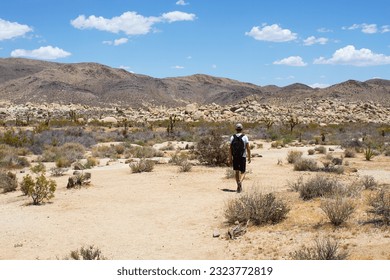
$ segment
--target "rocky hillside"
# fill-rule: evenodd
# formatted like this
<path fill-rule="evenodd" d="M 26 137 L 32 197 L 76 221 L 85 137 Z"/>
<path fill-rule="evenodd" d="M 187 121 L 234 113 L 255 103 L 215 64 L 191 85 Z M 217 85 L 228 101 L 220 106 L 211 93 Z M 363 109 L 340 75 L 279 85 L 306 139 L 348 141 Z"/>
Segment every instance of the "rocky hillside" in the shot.
<path fill-rule="evenodd" d="M 133 74 L 121 69 L 116 69 L 96 63 L 87 63 L 65 64 L 16 58 L 0 59 L 0 100 L 18 104 L 24 104 L 28 102 L 38 103 L 77 104 L 92 106 L 105 106 L 110 105 L 136 108 L 154 106 L 177 107 L 192 103 L 196 103 L 200 105 L 214 104 L 223 105 L 235 104 L 248 99 L 262 103 L 283 105 L 287 103 L 299 103 L 307 98 L 315 100 L 328 99 L 336 99 L 343 102 L 368 101 L 376 102 L 386 106 L 390 106 L 390 81 L 377 79 L 362 82 L 356 81 L 348 81 L 323 89 L 314 89 L 304 84 L 293 84 L 285 87 L 269 86 L 259 86 L 234 80 L 203 75 L 159 79 L 143 75 Z"/>

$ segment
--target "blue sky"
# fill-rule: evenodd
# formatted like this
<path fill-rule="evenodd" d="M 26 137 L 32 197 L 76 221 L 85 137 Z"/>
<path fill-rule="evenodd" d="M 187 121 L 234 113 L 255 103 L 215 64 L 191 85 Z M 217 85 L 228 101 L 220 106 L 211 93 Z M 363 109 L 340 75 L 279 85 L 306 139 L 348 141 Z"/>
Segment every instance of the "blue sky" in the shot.
<path fill-rule="evenodd" d="M 390 79 L 390 0 L 355 1 L 340 0 L 321 1 L 297 0 L 293 1 L 219 0 L 14 0 L 0 4 L 0 57 L 23 57 L 64 63 L 95 62 L 158 78 L 184 76 L 200 73 L 252 83 L 263 86 L 272 84 L 282 86 L 294 83 L 302 83 L 315 87 L 324 87 L 351 79 L 362 81 L 374 78 Z"/>

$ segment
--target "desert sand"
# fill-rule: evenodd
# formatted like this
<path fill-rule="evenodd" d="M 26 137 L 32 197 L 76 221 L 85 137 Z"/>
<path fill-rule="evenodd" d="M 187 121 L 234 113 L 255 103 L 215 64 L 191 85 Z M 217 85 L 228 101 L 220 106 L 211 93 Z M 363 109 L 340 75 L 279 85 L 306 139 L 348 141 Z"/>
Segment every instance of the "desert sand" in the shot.
<path fill-rule="evenodd" d="M 320 200 L 302 201 L 297 193 L 289 190 L 288 182 L 295 181 L 300 176 L 307 178 L 317 173 L 311 172 L 297 172 L 286 160 L 287 152 L 292 149 L 303 151 L 306 156 L 309 147 L 272 149 L 269 143 L 263 142 L 263 146 L 252 151 L 256 156 L 248 166 L 248 173 L 243 184 L 244 192 L 251 188 L 259 188 L 265 192 L 274 191 L 288 202 L 291 208 L 286 220 L 277 225 L 249 226 L 247 233 L 232 241 L 225 236 L 230 226 L 225 224 L 224 209 L 228 200 L 238 196 L 234 179 L 226 179 L 226 168 L 196 166 L 189 172 L 179 172 L 177 166 L 170 164 L 157 164 L 152 172 L 132 174 L 128 164 L 121 160 L 106 164 L 107 160 L 100 159 L 100 165 L 89 170 L 92 174 L 92 181 L 89 186 L 78 189 L 66 189 L 67 180 L 72 171 L 68 171 L 66 176 L 52 177 L 57 183 L 56 197 L 49 202 L 38 206 L 31 205 L 31 201 L 18 190 L 10 193 L 0 194 L 0 259 L 19 260 L 33 260 L 64 259 L 70 252 L 84 246 L 93 245 L 99 248 L 107 259 L 121 260 L 128 259 L 132 260 L 179 259 L 185 260 L 250 259 L 289 259 L 289 254 L 303 245 L 312 243 L 316 236 L 330 236 L 339 240 L 343 249 L 348 250 L 350 259 L 390 259 L 390 233 L 388 228 L 363 223 L 369 219 L 366 210 L 365 193 L 356 201 L 361 206 L 346 224 L 338 228 L 331 225 L 319 207 Z M 338 177 L 344 181 L 358 180 L 364 175 L 372 175 L 381 184 L 390 183 L 390 157 L 379 156 L 368 162 L 359 153 L 356 158 L 348 159 L 350 167 L 358 168 L 358 172 L 348 172 Z M 343 152 L 339 147 L 333 147 L 335 154 Z M 212 237 L 215 231 L 221 232 L 219 237 Z M 18 173 L 19 181 L 27 173 Z M 311 157 L 319 159 L 324 155 L 317 154 Z"/>

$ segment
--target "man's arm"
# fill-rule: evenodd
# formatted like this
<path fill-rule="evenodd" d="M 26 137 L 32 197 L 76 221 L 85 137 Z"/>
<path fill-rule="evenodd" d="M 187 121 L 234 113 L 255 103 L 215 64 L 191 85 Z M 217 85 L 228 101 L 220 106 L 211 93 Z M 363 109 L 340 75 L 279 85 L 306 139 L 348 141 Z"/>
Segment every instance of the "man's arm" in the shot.
<path fill-rule="evenodd" d="M 249 143 L 246 143 L 247 157 L 248 163 L 251 163 L 251 154 L 250 147 Z"/>

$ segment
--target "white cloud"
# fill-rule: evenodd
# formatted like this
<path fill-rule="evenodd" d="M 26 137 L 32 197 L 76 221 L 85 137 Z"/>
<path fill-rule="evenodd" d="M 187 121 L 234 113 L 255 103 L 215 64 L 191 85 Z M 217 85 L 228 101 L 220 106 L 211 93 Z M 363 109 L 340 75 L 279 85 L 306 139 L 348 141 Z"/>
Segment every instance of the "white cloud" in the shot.
<path fill-rule="evenodd" d="M 138 35 L 145 34 L 149 33 L 154 23 L 161 21 L 155 17 L 145 17 L 134 12 L 126 12 L 118 17 L 114 17 L 110 19 L 107 19 L 103 17 L 97 17 L 93 15 L 87 18 L 83 15 L 78 16 L 77 18 L 71 21 L 72 26 L 79 29 L 97 29 L 102 31 L 106 31 L 114 33 L 124 32 L 128 35 Z"/>
<path fill-rule="evenodd" d="M 116 46 L 127 43 L 128 42 L 128 38 L 119 38 L 121 39 L 117 39 L 113 41 L 103 41 L 103 44 L 113 45 Z"/>
<path fill-rule="evenodd" d="M 313 36 L 311 36 L 307 38 L 303 41 L 304 43 L 304 45 L 309 46 L 315 44 L 321 44 L 323 45 L 327 43 L 328 41 L 328 39 L 323 37 L 317 38 Z"/>
<path fill-rule="evenodd" d="M 71 25 L 78 29 L 96 29 L 101 31 L 105 31 L 115 33 L 123 32 L 128 35 L 143 35 L 149 33 L 152 29 L 153 25 L 160 22 L 170 22 L 181 21 L 194 20 L 196 16 L 195 15 L 177 11 L 166 13 L 159 17 L 145 17 L 136 13 L 136 12 L 129 11 L 122 14 L 122 15 L 114 17 L 109 19 L 99 16 L 92 15 L 87 18 L 83 15 L 78 16 L 77 18 L 71 21 Z"/>
<path fill-rule="evenodd" d="M 345 65 L 362 66 L 366 66 L 383 65 L 390 64 L 390 56 L 386 56 L 383 54 L 377 54 L 373 53 L 370 49 L 363 48 L 358 50 L 353 45 L 349 45 L 345 47 L 337 50 L 336 51 L 331 58 L 327 59 L 323 57 L 318 58 L 314 60 L 314 64 L 332 64 L 336 65 L 338 64 Z"/>
<path fill-rule="evenodd" d="M 174 11 L 172 12 L 164 13 L 161 18 L 169 22 L 182 21 L 191 21 L 195 20 L 196 16 L 195 14 L 191 14 L 183 12 L 178 11 Z"/>
<path fill-rule="evenodd" d="M 300 56 L 291 56 L 278 61 L 273 62 L 273 64 L 278 65 L 283 65 L 299 67 L 305 66 L 307 65 Z"/>
<path fill-rule="evenodd" d="M 390 25 L 384 25 L 383 27 L 382 25 L 382 29 L 381 33 L 383 33 L 390 32 Z"/>
<path fill-rule="evenodd" d="M 319 28 L 317 31 L 321 33 L 323 33 L 334 32 L 330 29 L 326 28 L 322 27 L 324 28 Z"/>
<path fill-rule="evenodd" d="M 325 88 L 330 86 L 329 84 L 315 83 L 310 85 L 308 85 L 312 88 Z"/>
<path fill-rule="evenodd" d="M 176 2 L 176 5 L 181 5 L 182 6 L 189 5 L 189 3 L 188 3 L 183 0 L 180 0 Z"/>
<path fill-rule="evenodd" d="M 17 49 L 11 52 L 11 56 L 14 57 L 27 57 L 37 59 L 41 59 L 54 60 L 59 58 L 63 58 L 71 55 L 71 53 L 65 51 L 57 47 L 47 46 L 45 47 L 41 47 L 37 49 L 33 50 L 31 50 Z"/>
<path fill-rule="evenodd" d="M 11 22 L 4 20 L 0 18 L 0 41 L 10 39 L 17 37 L 22 36 L 29 32 L 33 30 L 32 28 L 26 25 L 20 24 L 15 22 Z"/>
<path fill-rule="evenodd" d="M 343 27 L 344 30 L 352 30 L 361 29 L 362 32 L 368 34 L 374 34 L 379 32 L 377 25 L 378 24 L 368 24 L 364 23 L 362 24 L 353 24 L 352 26 L 348 27 Z M 385 30 L 385 27 L 387 26 L 382 26 L 383 30 Z"/>
<path fill-rule="evenodd" d="M 175 65 L 177 66 L 173 66 L 172 68 L 177 69 L 184 69 L 184 67 L 183 66 Z"/>
<path fill-rule="evenodd" d="M 279 25 L 275 24 L 271 25 L 263 25 L 262 27 L 256 26 L 253 27 L 250 32 L 246 32 L 245 35 L 250 36 L 257 40 L 263 41 L 280 42 L 285 42 L 289 41 L 294 40 L 297 38 L 297 34 L 292 32 L 288 29 L 282 29 Z"/>

